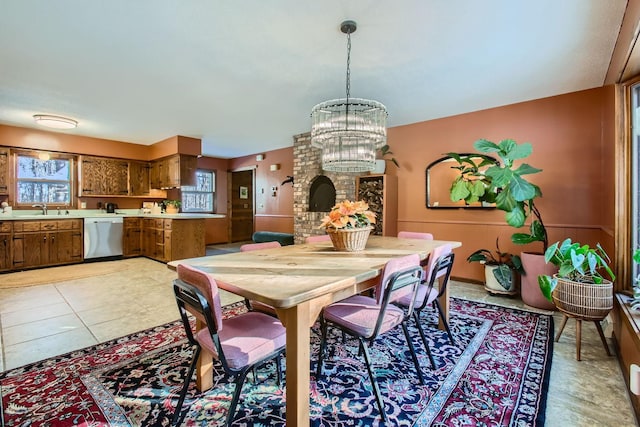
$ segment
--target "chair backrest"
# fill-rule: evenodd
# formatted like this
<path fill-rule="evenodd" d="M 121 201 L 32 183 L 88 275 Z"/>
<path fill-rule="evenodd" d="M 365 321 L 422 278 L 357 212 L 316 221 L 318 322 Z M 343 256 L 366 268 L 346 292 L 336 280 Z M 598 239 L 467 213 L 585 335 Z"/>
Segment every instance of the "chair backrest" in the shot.
<path fill-rule="evenodd" d="M 306 243 L 312 243 L 327 242 L 331 240 L 330 236 L 326 234 L 324 235 L 318 235 L 310 236 L 306 237 L 305 242 Z"/>
<path fill-rule="evenodd" d="M 442 254 L 436 258 L 434 257 L 435 261 L 431 267 L 431 272 L 427 279 L 426 284 L 428 288 L 426 295 L 430 295 L 430 291 L 435 285 L 436 281 L 439 281 L 439 286 L 437 298 L 443 295 L 448 284 L 452 269 L 455 255 L 452 251 Z M 426 297 L 422 304 L 422 305 L 426 305 L 428 302 Z"/>
<path fill-rule="evenodd" d="M 408 307 L 404 307 L 404 321 L 410 318 L 413 312 L 416 292 L 421 283 L 423 270 L 419 263 L 420 259 L 417 253 L 402 257 L 391 259 L 385 265 L 382 275 L 382 279 L 379 285 L 380 289 L 376 292 L 377 302 L 380 306 L 380 310 L 374 331 L 372 337 L 377 336 L 385 318 L 385 312 L 388 305 L 393 299 L 392 294 L 410 295 L 410 303 Z"/>
<path fill-rule="evenodd" d="M 385 295 L 385 291 L 388 287 L 391 277 L 398 271 L 420 265 L 420 260 L 418 254 L 413 254 L 405 256 L 391 259 L 385 264 L 380 280 L 376 286 L 374 292 L 377 304 L 382 304 Z M 398 289 L 395 289 L 394 300 L 398 298 Z M 404 291 L 400 291 L 400 293 L 404 294 L 408 291 L 405 289 Z M 390 294 L 394 290 L 390 290 Z"/>
<path fill-rule="evenodd" d="M 427 264 L 424 267 L 425 271 L 424 280 L 428 282 L 431 276 L 438 259 L 442 256 L 447 254 L 452 253 L 452 246 L 449 244 L 444 244 L 433 249 L 429 256 Z M 445 272 L 441 270 L 437 270 L 436 278 L 441 277 Z"/>
<path fill-rule="evenodd" d="M 399 231 L 397 237 L 400 238 L 415 239 L 430 240 L 434 240 L 433 234 L 429 233 L 415 232 L 403 231 Z"/>
<path fill-rule="evenodd" d="M 277 241 L 273 241 L 269 242 L 255 243 L 245 244 L 240 247 L 240 251 L 242 252 L 246 252 L 264 249 L 275 248 L 281 247 L 281 244 Z"/>
<path fill-rule="evenodd" d="M 222 309 L 219 291 L 214 278 L 202 271 L 187 265 L 179 264 L 177 268 L 178 278 L 174 283 L 174 291 L 179 307 L 184 303 L 184 308 L 202 321 L 206 321 L 206 317 L 205 313 L 207 308 L 216 331 L 222 330 L 223 326 L 222 319 Z M 204 302 L 200 301 L 196 294 L 189 290 L 189 286 L 195 288 L 198 292 L 204 298 Z M 175 285 L 189 284 L 185 287 Z"/>

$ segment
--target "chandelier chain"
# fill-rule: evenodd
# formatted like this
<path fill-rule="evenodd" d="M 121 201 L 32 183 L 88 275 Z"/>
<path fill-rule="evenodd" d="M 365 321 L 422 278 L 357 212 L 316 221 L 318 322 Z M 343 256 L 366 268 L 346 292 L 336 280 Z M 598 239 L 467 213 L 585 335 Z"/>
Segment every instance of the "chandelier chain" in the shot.
<path fill-rule="evenodd" d="M 346 80 L 346 95 L 347 101 L 350 97 L 350 64 L 351 42 L 351 31 L 347 31 L 347 59 Z"/>

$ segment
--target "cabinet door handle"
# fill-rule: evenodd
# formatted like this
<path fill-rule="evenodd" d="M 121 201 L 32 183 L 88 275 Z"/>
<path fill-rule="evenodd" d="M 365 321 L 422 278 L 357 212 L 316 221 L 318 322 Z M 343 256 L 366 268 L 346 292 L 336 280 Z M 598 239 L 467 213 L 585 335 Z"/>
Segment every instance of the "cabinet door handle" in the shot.
<path fill-rule="evenodd" d="M 43 239 L 46 243 L 47 238 L 45 235 L 43 238 Z"/>

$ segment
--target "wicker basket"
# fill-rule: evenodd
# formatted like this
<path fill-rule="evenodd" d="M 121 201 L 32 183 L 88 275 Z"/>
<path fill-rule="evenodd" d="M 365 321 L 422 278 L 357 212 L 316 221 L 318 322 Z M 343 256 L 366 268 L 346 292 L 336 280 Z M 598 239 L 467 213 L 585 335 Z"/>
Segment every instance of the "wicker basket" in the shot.
<path fill-rule="evenodd" d="M 370 226 L 365 228 L 345 229 L 326 229 L 327 233 L 330 237 L 334 248 L 339 251 L 347 251 L 351 252 L 364 250 L 371 230 Z"/>
<path fill-rule="evenodd" d="M 553 300 L 558 309 L 569 316 L 592 320 L 600 320 L 604 319 L 613 307 L 613 282 L 606 280 L 601 284 L 576 282 L 553 275 L 558 279 L 558 283 L 552 294 Z"/>

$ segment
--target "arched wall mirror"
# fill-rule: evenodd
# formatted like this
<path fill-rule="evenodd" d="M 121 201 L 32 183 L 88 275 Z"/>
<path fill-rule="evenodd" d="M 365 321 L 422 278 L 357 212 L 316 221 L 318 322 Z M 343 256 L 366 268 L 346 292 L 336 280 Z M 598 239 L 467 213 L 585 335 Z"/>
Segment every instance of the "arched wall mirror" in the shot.
<path fill-rule="evenodd" d="M 455 169 L 459 164 L 455 159 L 449 156 L 446 156 L 436 160 L 427 166 L 426 171 L 426 208 L 471 208 L 490 209 L 495 208 L 495 204 L 484 204 L 480 202 L 470 204 L 466 204 L 463 200 L 456 202 L 452 201 L 450 197 L 450 189 L 453 182 L 460 174 L 459 170 Z M 490 156 L 473 153 L 460 153 L 461 156 L 470 156 L 473 160 L 477 159 L 478 164 L 484 160 L 490 160 L 499 166 L 499 161 Z M 484 169 L 488 168 L 489 166 L 484 167 Z"/>

